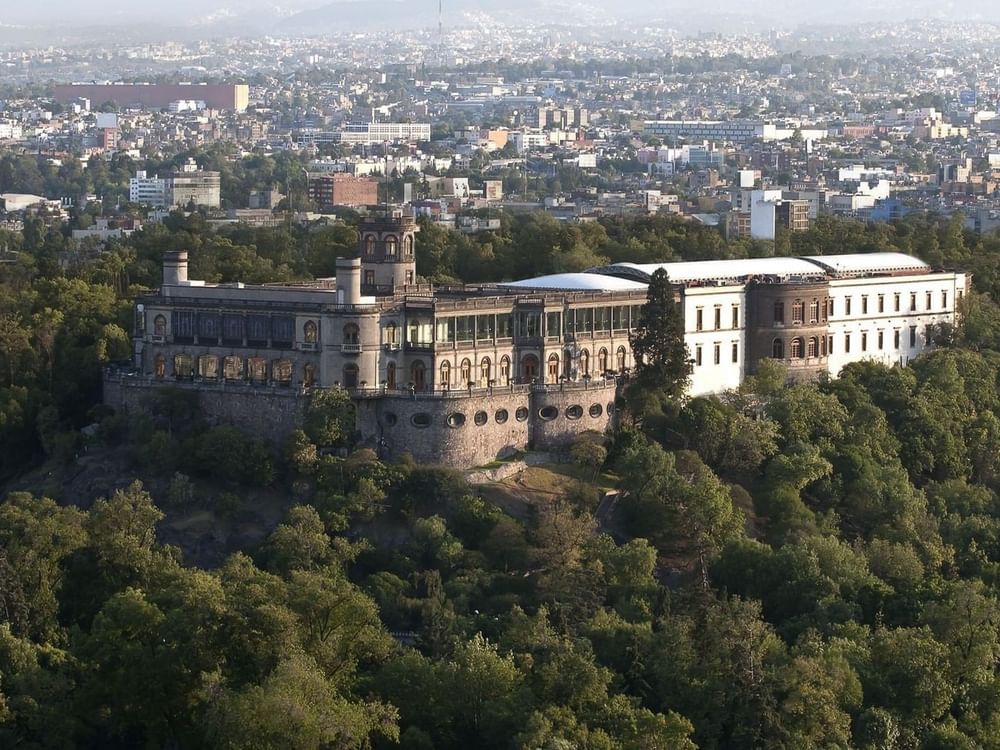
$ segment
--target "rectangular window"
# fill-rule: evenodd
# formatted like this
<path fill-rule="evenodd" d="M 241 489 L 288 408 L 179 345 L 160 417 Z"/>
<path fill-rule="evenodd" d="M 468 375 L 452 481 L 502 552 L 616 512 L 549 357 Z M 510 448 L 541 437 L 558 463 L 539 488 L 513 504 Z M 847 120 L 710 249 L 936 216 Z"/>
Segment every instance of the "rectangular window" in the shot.
<path fill-rule="evenodd" d="M 861 314 L 865 316 L 868 312 L 868 298 L 865 294 L 862 297 L 862 305 Z"/>
<path fill-rule="evenodd" d="M 827 352 L 830 356 L 834 353 L 833 344 L 834 339 L 832 334 L 827 337 Z"/>
<path fill-rule="evenodd" d="M 900 334 L 900 329 L 896 329 L 894 332 L 894 348 L 899 350 L 901 341 Z"/>
<path fill-rule="evenodd" d="M 513 315 L 509 313 L 502 313 L 497 316 L 497 339 L 511 338 L 513 335 Z"/>
<path fill-rule="evenodd" d="M 436 321 L 436 341 L 440 343 L 449 343 L 454 341 L 456 333 L 455 318 L 443 318 Z"/>
<path fill-rule="evenodd" d="M 456 341 L 462 342 L 473 341 L 474 337 L 474 316 L 460 316 L 455 319 L 456 323 Z"/>
<path fill-rule="evenodd" d="M 941 291 L 941 301 L 942 309 L 947 309 L 948 303 L 948 291 Z"/>
<path fill-rule="evenodd" d="M 695 366 L 701 366 L 702 362 L 702 346 L 698 344 L 695 348 Z"/>
<path fill-rule="evenodd" d="M 852 303 L 852 298 L 848 296 L 845 299 L 845 315 L 850 317 L 851 313 Z"/>
<path fill-rule="evenodd" d="M 703 331 L 703 309 L 699 307 L 696 310 L 696 320 L 695 327 L 696 331 Z"/>
<path fill-rule="evenodd" d="M 927 291 L 925 297 L 925 307 L 926 311 L 930 311 L 932 306 L 932 293 L 929 291 Z"/>
<path fill-rule="evenodd" d="M 912 348 L 916 347 L 917 343 L 916 341 L 917 337 L 917 326 L 910 326 L 909 331 L 909 346 Z"/>
<path fill-rule="evenodd" d="M 884 310 L 884 295 L 879 294 L 877 299 L 878 303 L 878 312 L 883 314 Z"/>
<path fill-rule="evenodd" d="M 713 362 L 715 365 L 719 365 L 721 361 L 721 346 L 719 343 L 715 343 L 714 346 L 713 358 Z"/>
<path fill-rule="evenodd" d="M 636 328 L 640 325 L 642 313 L 642 305 L 634 305 L 630 307 L 630 314 L 631 320 L 630 325 L 632 329 Z"/>
<path fill-rule="evenodd" d="M 898 313 L 901 309 L 901 293 L 894 293 L 894 311 Z"/>
<path fill-rule="evenodd" d="M 175 311 L 171 312 L 171 330 L 175 341 L 179 343 L 193 343 L 196 329 L 196 313 L 192 311 Z M 263 323 L 264 333 L 263 337 L 264 345 L 266 345 L 267 335 L 267 318 L 263 316 Z"/>
<path fill-rule="evenodd" d="M 792 320 L 793 324 L 802 324 L 804 321 L 804 303 L 799 301 L 792 304 Z"/>
<path fill-rule="evenodd" d="M 562 312 L 548 312 L 546 315 L 546 336 L 549 338 L 559 339 L 562 329 Z"/>
<path fill-rule="evenodd" d="M 784 325 L 785 321 L 784 304 L 783 302 L 774 302 L 774 324 L 779 325 Z"/>
<path fill-rule="evenodd" d="M 883 350 L 884 346 L 884 335 L 882 330 L 877 332 L 877 340 L 878 350 Z"/>
<path fill-rule="evenodd" d="M 714 330 L 721 330 L 721 315 L 722 315 L 720 306 L 716 306 L 714 309 Z"/>
<path fill-rule="evenodd" d="M 817 300 L 813 300 L 810 304 L 809 310 L 810 314 L 810 323 L 814 323 L 818 322 L 819 318 L 819 303 Z"/>
<path fill-rule="evenodd" d="M 861 348 L 862 352 L 867 352 L 867 333 L 863 332 L 861 335 Z"/>
<path fill-rule="evenodd" d="M 576 322 L 575 329 L 577 333 L 588 333 L 593 331 L 593 309 L 589 308 L 585 308 L 576 310 Z"/>
<path fill-rule="evenodd" d="M 612 324 L 613 330 L 618 331 L 628 330 L 628 319 L 627 312 L 628 308 L 620 306 L 612 307 Z"/>
<path fill-rule="evenodd" d="M 827 301 L 827 317 L 832 318 L 834 314 L 834 299 L 830 297 Z"/>
<path fill-rule="evenodd" d="M 739 328 L 739 305 L 733 305 L 731 313 L 731 328 L 735 329 Z"/>
<path fill-rule="evenodd" d="M 910 312 L 916 312 L 917 308 L 917 296 L 916 292 L 910 292 Z"/>
<path fill-rule="evenodd" d="M 541 312 L 520 312 L 518 318 L 518 331 L 517 335 L 521 337 L 537 337 L 541 336 Z"/>
<path fill-rule="evenodd" d="M 594 308 L 594 330 L 597 332 L 606 332 L 610 331 L 611 325 L 611 320 L 610 309 L 606 307 Z"/>
<path fill-rule="evenodd" d="M 476 318 L 476 341 L 490 341 L 494 339 L 495 335 L 495 315 L 478 315 Z"/>
<path fill-rule="evenodd" d="M 844 349 L 845 353 L 850 353 L 851 345 L 851 337 L 849 333 L 844 335 Z"/>
<path fill-rule="evenodd" d="M 737 342 L 732 343 L 731 353 L 732 363 L 738 363 L 739 359 L 739 346 Z"/>

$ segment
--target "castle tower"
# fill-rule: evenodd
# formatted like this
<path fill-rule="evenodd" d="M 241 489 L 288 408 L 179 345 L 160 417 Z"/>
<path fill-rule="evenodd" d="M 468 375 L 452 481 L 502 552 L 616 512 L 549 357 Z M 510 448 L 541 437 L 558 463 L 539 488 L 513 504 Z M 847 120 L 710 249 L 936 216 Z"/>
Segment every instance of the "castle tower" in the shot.
<path fill-rule="evenodd" d="M 405 286 L 415 283 L 415 234 L 419 229 L 413 216 L 406 214 L 400 209 L 386 209 L 363 218 L 358 229 L 358 253 L 361 259 L 362 279 L 362 293 L 366 295 L 386 295 Z"/>

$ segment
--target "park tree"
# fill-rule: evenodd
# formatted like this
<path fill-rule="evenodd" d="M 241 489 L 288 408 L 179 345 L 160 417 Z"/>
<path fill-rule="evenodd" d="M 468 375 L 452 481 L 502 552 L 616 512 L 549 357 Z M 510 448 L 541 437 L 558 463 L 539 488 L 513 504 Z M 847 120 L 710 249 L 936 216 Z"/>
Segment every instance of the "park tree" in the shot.
<path fill-rule="evenodd" d="M 660 394 L 669 399 L 677 399 L 682 397 L 688 385 L 692 368 L 689 360 L 687 347 L 684 340 L 684 327 L 683 312 L 675 300 L 674 291 L 666 271 L 661 268 L 654 272 L 649 283 L 646 303 L 642 306 L 639 326 L 633 333 L 630 341 L 636 364 L 636 376 L 633 388 Z"/>

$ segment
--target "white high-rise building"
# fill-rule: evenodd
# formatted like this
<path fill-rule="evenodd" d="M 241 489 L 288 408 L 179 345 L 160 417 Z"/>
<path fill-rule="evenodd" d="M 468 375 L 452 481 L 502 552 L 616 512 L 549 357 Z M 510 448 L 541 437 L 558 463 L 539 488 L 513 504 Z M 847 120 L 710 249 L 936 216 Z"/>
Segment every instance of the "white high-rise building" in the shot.
<path fill-rule="evenodd" d="M 168 186 L 166 178 L 148 177 L 145 171 L 136 171 L 136 176 L 129 181 L 129 202 L 151 206 L 157 208 L 166 208 L 169 204 Z"/>

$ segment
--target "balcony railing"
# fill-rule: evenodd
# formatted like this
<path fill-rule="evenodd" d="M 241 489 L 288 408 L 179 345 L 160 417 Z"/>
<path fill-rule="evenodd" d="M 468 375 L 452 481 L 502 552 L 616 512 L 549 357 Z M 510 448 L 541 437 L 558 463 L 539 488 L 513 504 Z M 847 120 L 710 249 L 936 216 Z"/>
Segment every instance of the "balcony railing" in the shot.
<path fill-rule="evenodd" d="M 341 346 L 342 353 L 353 354 L 357 354 L 362 352 L 362 345 L 359 343 L 343 343 Z"/>

